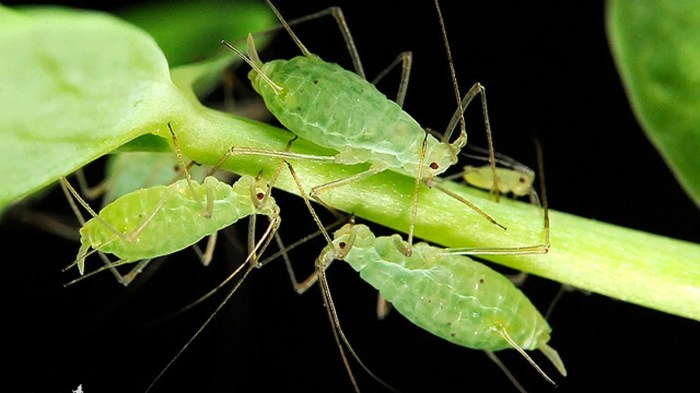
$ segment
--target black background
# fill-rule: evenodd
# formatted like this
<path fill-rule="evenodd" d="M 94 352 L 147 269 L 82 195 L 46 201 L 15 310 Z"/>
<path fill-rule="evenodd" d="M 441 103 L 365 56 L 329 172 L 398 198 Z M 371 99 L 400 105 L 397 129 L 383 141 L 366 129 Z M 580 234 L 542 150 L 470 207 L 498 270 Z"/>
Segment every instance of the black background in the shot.
<path fill-rule="evenodd" d="M 442 1 L 462 92 L 477 80 L 487 88 L 490 114 L 497 150 L 534 166 L 532 136 L 538 132 L 544 146 L 548 193 L 552 209 L 694 242 L 700 240 L 697 208 L 682 191 L 632 115 L 604 36 L 604 2 L 472 2 Z M 76 256 L 77 245 L 7 218 L 0 228 L 4 254 L 4 373 L 0 392 L 69 392 L 81 383 L 85 392 L 142 392 L 217 304 L 214 300 L 172 319 L 162 319 L 218 283 L 241 257 L 226 241 L 221 243 L 211 267 L 203 269 L 189 250 L 168 259 L 150 278 L 144 277 L 125 290 L 106 273 L 66 289 L 61 285 L 74 275 L 59 270 Z M 231 302 L 163 377 L 152 391 L 239 392 L 282 390 L 316 392 L 353 390 L 336 349 L 317 288 L 300 297 L 291 290 L 283 265 L 278 262 L 253 273 Z M 534 357 L 561 384 L 557 389 L 550 386 L 514 351 L 501 352 L 501 358 L 529 392 L 630 391 L 697 391 L 696 374 L 698 323 L 600 296 L 566 293 L 549 321 L 555 330 L 551 344 L 558 349 L 571 375 L 561 379 L 538 353 Z M 482 353 L 448 344 L 410 324 L 396 313 L 380 323 L 374 315 L 375 292 L 348 267 L 339 263 L 328 274 L 345 332 L 367 366 L 402 392 L 447 391 L 516 391 L 504 376 Z M 445 55 L 432 2 L 422 1 L 407 5 L 383 1 L 310 1 L 304 2 L 278 1 L 282 13 L 289 19 L 336 4 L 343 7 L 369 77 L 376 75 L 402 51 L 414 50 L 414 66 L 405 108 L 423 125 L 442 130 L 455 108 Z M 331 19 L 300 27 L 296 30 L 311 51 L 350 68 L 349 58 Z M 282 235 L 291 240 L 313 229 L 307 217 L 286 218 L 304 210 L 297 200 L 279 195 L 284 204 Z M 540 309 L 545 309 L 559 288 L 558 283 L 532 277 L 522 289 Z M 298 54 L 283 34 L 262 55 L 264 60 Z M 60 192 L 53 192 L 34 209 L 71 215 Z M 292 256 L 308 273 L 322 243 L 313 243 Z M 480 114 L 470 110 L 470 143 L 484 146 Z M 353 362 L 353 368 L 363 392 L 385 391 Z M 397 73 L 380 84 L 380 89 L 393 97 Z M 244 224 L 231 232 L 244 236 Z"/>

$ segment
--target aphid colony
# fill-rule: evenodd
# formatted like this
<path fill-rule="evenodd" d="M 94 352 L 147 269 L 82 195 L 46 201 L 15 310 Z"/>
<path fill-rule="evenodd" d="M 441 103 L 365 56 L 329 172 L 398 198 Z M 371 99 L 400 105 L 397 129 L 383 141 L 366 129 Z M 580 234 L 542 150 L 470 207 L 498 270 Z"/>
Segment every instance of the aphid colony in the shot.
<path fill-rule="evenodd" d="M 271 194 L 275 179 L 286 164 L 327 243 L 317 260 L 314 274 L 298 286 L 301 293 L 319 281 L 342 357 L 345 348 L 356 357 L 341 331 L 325 278 L 325 271 L 334 259 L 346 261 L 402 315 L 421 328 L 455 344 L 485 351 L 495 360 L 494 350 L 516 349 L 549 381 L 553 383 L 524 351 L 539 349 L 564 376 L 567 372 L 556 351 L 548 345 L 551 329 L 544 317 L 511 281 L 485 265 L 466 256 L 481 254 L 542 254 L 549 250 L 549 228 L 546 199 L 543 191 L 545 243 L 500 249 L 445 249 L 422 243 L 413 244 L 413 228 L 420 205 L 418 189 L 425 185 L 436 188 L 457 199 L 495 225 L 504 227 L 475 205 L 445 188 L 439 175 L 458 161 L 458 156 L 467 139 L 463 112 L 476 95 L 480 95 L 489 146 L 487 159 L 490 165 L 464 168 L 464 180 L 473 186 L 520 196 L 529 195 L 534 203 L 540 203 L 532 187 L 534 172 L 516 162 L 494 153 L 484 91 L 480 84 L 475 84 L 464 97 L 460 97 L 440 8 L 435 1 L 454 85 L 457 109 L 445 136 L 440 140 L 429 134 L 395 102 L 388 99 L 366 80 L 350 34 L 341 11 L 335 8 L 330 9 L 345 37 L 358 73 L 350 72 L 311 53 L 300 41 L 276 9 L 267 1 L 302 52 L 302 56 L 287 60 L 261 61 L 249 35 L 247 56 L 228 43 L 223 42 L 252 66 L 249 78 L 272 114 L 298 137 L 337 151 L 335 155 L 317 156 L 239 146 L 231 147 L 221 163 L 229 156 L 239 154 L 271 156 L 281 160 L 277 171 L 267 184 L 262 177 L 242 176 L 232 186 L 209 175 L 201 182 L 191 179 L 178 145 L 177 132 L 187 132 L 167 124 L 184 178 L 167 185 L 154 186 L 123 195 L 96 214 L 64 178 L 61 185 L 93 216 L 81 228 L 81 246 L 75 262 L 81 275 L 85 272 L 86 258 L 94 253 L 115 255 L 118 259 L 91 273 L 174 253 L 195 244 L 210 235 L 210 243 L 202 257 L 203 262 L 210 261 L 217 232 L 245 217 L 268 216 L 269 224 L 261 239 L 249 242 L 249 255 L 246 261 L 252 266 L 264 263 L 258 260 L 282 223 L 280 210 Z M 356 175 L 312 187 L 309 196 L 321 203 L 320 194 L 387 170 L 399 172 L 415 179 L 410 228 L 407 241 L 399 235 L 377 236 L 364 224 L 348 223 L 330 235 L 318 218 L 293 168 L 294 160 L 327 161 L 347 165 L 370 163 L 369 169 Z M 451 133 L 458 123 L 461 131 L 455 141 L 449 142 Z M 330 107 L 341 108 L 333 117 L 320 112 Z M 345 362 L 356 391 L 360 389 Z M 398 102 L 403 102 L 404 89 L 400 89 Z M 401 85 L 408 83 L 406 72 Z M 496 167 L 497 162 L 508 168 Z"/>

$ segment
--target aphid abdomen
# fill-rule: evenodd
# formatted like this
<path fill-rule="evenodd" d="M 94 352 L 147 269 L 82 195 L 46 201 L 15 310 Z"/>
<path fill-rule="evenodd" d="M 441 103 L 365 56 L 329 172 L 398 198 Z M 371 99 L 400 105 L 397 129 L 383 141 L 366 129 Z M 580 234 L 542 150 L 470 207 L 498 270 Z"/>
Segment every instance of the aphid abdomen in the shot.
<path fill-rule="evenodd" d="M 381 155 L 391 168 L 399 168 L 405 164 L 404 154 L 415 162 L 425 133 L 418 123 L 371 84 L 357 75 L 333 63 L 327 63 L 316 57 L 299 56 L 289 60 L 275 60 L 265 64 L 263 70 L 273 81 L 284 89 L 281 93 L 277 93 L 253 71 L 249 74 L 254 87 L 263 98 L 268 108 L 283 125 L 302 138 L 339 151 L 353 150 L 358 158 L 346 157 L 346 164 L 374 161 L 373 157 Z"/>
<path fill-rule="evenodd" d="M 123 260 L 135 260 L 151 258 L 172 253 L 185 248 L 229 225 L 243 217 L 255 213 L 255 208 L 250 197 L 252 178 L 242 178 L 233 188 L 209 176 L 202 184 L 192 182 L 192 192 L 184 179 L 167 186 L 158 186 L 133 192 L 118 199 L 105 207 L 100 213 L 100 217 L 125 236 L 116 235 L 99 221 L 93 218 L 81 228 L 81 242 L 87 243 L 101 251 L 114 254 Z M 213 209 L 210 217 L 204 216 L 208 187 L 213 197 Z M 136 236 L 130 237 L 151 215 L 151 220 Z"/>
<path fill-rule="evenodd" d="M 501 329 L 505 330 L 523 349 L 535 349 L 549 340 L 550 327 L 528 298 L 505 277 L 484 265 L 463 256 L 441 254 L 441 250 L 423 243 L 415 244 L 411 257 L 407 257 L 395 246 L 400 237 L 396 236 L 376 238 L 370 247 L 360 247 L 355 243 L 345 259 L 359 272 L 362 278 L 376 288 L 399 312 L 416 325 L 448 341 L 474 349 L 497 350 L 512 348 L 502 336 Z"/>

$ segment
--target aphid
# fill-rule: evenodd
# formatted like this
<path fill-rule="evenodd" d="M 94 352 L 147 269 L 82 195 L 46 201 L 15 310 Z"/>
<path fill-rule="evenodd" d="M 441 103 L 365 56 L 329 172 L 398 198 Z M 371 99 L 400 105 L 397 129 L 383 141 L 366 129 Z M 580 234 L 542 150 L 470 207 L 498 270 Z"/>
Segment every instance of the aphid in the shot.
<path fill-rule="evenodd" d="M 262 97 L 271 113 L 291 131 L 302 138 L 338 151 L 334 156 L 307 155 L 241 147 L 232 148 L 233 154 L 255 154 L 297 159 L 323 160 L 348 165 L 370 163 L 369 169 L 346 178 L 313 187 L 311 195 L 317 198 L 321 193 L 390 169 L 417 179 L 413 196 L 408 242 L 412 243 L 416 212 L 418 208 L 418 190 L 421 183 L 437 188 L 462 202 L 498 226 L 505 228 L 476 206 L 442 187 L 435 178 L 457 162 L 459 151 L 466 145 L 467 139 L 463 111 L 476 95 L 480 95 L 487 137 L 492 151 L 491 135 L 484 87 L 476 83 L 461 100 L 443 20 L 437 2 L 436 7 L 446 49 L 458 108 L 450 127 L 441 141 L 429 134 L 395 102 L 390 100 L 364 78 L 352 38 L 339 9 L 333 9 L 359 74 L 344 69 L 336 64 L 326 62 L 309 51 L 297 37 L 270 1 L 266 0 L 303 54 L 289 60 L 275 60 L 265 63 L 259 59 L 251 34 L 248 39 L 248 57 L 226 42 L 222 42 L 249 63 L 253 69 L 249 74 L 253 87 Z M 459 136 L 450 144 L 449 139 L 458 120 L 460 127 Z M 398 102 L 402 102 L 405 89 L 400 89 Z M 494 162 L 492 152 L 490 162 Z"/>
<path fill-rule="evenodd" d="M 442 249 L 418 242 L 410 255 L 404 250 L 411 245 L 397 234 L 386 237 L 377 237 L 364 225 L 347 224 L 334 234 L 334 240 L 323 250 L 316 263 L 316 271 L 297 287 L 298 292 L 302 292 L 319 280 L 331 320 L 339 331 L 340 327 L 324 272 L 335 258 L 349 262 L 363 279 L 376 288 L 380 294 L 379 306 L 387 301 L 409 320 L 426 330 L 453 343 L 475 349 L 481 349 L 496 363 L 519 390 L 524 391 L 522 387 L 496 356 L 494 351 L 510 348 L 515 349 L 529 361 L 546 380 L 554 383 L 524 351 L 539 348 L 564 376 L 567 372 L 556 351 L 548 346 L 551 329 L 546 320 L 511 280 L 480 263 L 470 259 L 466 255 L 507 253 L 500 249 L 476 248 L 460 248 Z M 544 214 L 545 246 L 549 247 L 549 217 L 541 146 L 536 142 L 536 148 Z M 532 253 L 533 247 L 508 249 L 509 254 Z M 389 307 L 379 307 L 385 311 Z"/>
<path fill-rule="evenodd" d="M 532 185 L 534 181 L 534 172 L 528 168 L 514 169 L 497 167 L 496 171 L 497 181 L 494 180 L 492 168 L 488 165 L 477 167 L 468 165 L 463 167 L 462 177 L 469 185 L 488 190 L 494 190 L 496 182 L 498 185 L 498 191 L 504 194 L 512 193 L 514 197 L 519 197 L 531 195 L 533 191 Z"/>
<path fill-rule="evenodd" d="M 209 245 L 201 260 L 206 261 L 212 257 L 214 240 L 217 232 L 247 216 L 259 214 L 269 216 L 270 223 L 262 239 L 256 244 L 255 249 L 265 248 L 278 228 L 281 220 L 277 204 L 269 194 L 270 187 L 262 181 L 261 177 L 242 176 L 232 187 L 210 175 L 201 183 L 191 180 L 186 171 L 186 178 L 165 186 L 161 185 L 135 191 L 119 198 L 105 207 L 97 214 L 83 201 L 64 177 L 61 182 L 93 216 L 81 229 L 81 245 L 75 262 L 69 266 L 77 265 L 80 275 L 84 274 L 86 257 L 96 251 L 115 255 L 120 259 L 106 267 L 111 267 L 170 254 L 195 244 L 206 236 L 210 236 Z M 182 168 L 185 168 L 175 134 L 168 123 Z"/>
<path fill-rule="evenodd" d="M 535 172 L 527 166 L 506 155 L 496 152 L 494 155 L 497 166 L 495 169 L 488 165 L 475 166 L 469 165 L 464 166 L 462 172 L 444 178 L 449 179 L 462 178 L 468 185 L 490 191 L 498 197 L 502 194 L 511 194 L 516 198 L 525 196 L 529 196 L 531 204 L 540 205 L 539 197 L 533 187 L 535 179 Z M 463 154 L 464 156 L 484 161 L 488 161 L 488 156 L 469 154 Z M 488 153 L 488 150 L 473 146 L 469 146 L 470 149 L 482 153 Z"/>
<path fill-rule="evenodd" d="M 323 272 L 334 259 L 345 260 L 366 281 L 374 287 L 405 317 L 418 326 L 439 337 L 462 346 L 485 351 L 491 355 L 495 351 L 512 348 L 521 353 L 548 381 L 553 382 L 524 351 L 539 349 L 552 363 L 562 375 L 566 376 L 566 369 L 557 352 L 547 344 L 550 338 L 551 328 L 545 319 L 524 294 L 508 279 L 486 266 L 463 255 L 457 255 L 450 250 L 431 246 L 425 243 L 414 244 L 412 254 L 407 256 L 401 250 L 409 244 L 398 235 L 376 237 L 366 225 L 346 224 L 334 234 L 333 244 L 325 247 L 316 262 L 318 272 Z"/>

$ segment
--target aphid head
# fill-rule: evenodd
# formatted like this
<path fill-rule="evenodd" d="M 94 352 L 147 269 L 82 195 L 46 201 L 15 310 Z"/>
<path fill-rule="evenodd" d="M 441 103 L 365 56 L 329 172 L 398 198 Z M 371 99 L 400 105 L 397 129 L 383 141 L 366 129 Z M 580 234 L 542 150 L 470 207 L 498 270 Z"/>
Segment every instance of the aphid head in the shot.
<path fill-rule="evenodd" d="M 348 223 L 335 232 L 333 243 L 337 253 L 336 257 L 339 259 L 343 259 L 349 252 L 352 247 L 356 247 L 365 248 L 370 246 L 376 237 L 367 226 L 362 224 L 358 224 Z"/>
<path fill-rule="evenodd" d="M 532 191 L 532 187 L 534 180 L 535 176 L 533 172 L 529 170 L 528 171 L 514 170 L 513 176 L 514 176 L 512 187 L 512 193 L 517 196 L 522 196 L 529 195 Z"/>
<path fill-rule="evenodd" d="M 284 60 L 274 60 L 263 64 L 259 69 L 251 69 L 248 74 L 248 77 L 255 91 L 264 98 L 269 96 L 270 93 L 277 95 L 282 94 L 284 89 L 270 79 L 269 75 L 273 74 L 275 70 Z"/>
<path fill-rule="evenodd" d="M 427 147 L 426 156 L 423 161 L 422 178 L 425 179 L 431 179 L 443 173 L 451 166 L 457 162 L 457 155 L 452 146 L 448 144 L 435 141 L 433 144 L 429 143 Z"/>

